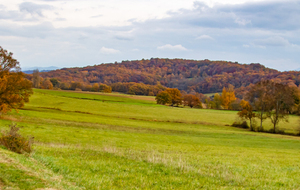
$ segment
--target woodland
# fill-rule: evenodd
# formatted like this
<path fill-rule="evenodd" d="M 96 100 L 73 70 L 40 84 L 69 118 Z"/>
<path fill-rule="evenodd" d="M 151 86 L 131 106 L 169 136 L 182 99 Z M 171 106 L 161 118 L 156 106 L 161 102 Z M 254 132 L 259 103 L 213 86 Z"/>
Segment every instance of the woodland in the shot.
<path fill-rule="evenodd" d="M 268 68 L 258 63 L 244 64 L 240 64 L 236 62 L 201 60 L 169 59 L 152 58 L 148 60 L 143 59 L 141 60 L 126 61 L 89 66 L 81 68 L 77 67 L 73 68 L 65 68 L 48 72 L 40 72 L 40 76 L 44 79 L 55 79 L 60 83 L 55 86 L 64 89 L 68 89 L 75 90 L 75 88 L 83 90 L 91 90 L 95 83 L 105 84 L 111 86 L 113 91 L 118 91 L 128 93 L 129 87 L 137 83 L 148 85 L 161 86 L 183 90 L 189 93 L 210 93 L 221 92 L 224 87 L 228 87 L 229 84 L 233 85 L 236 90 L 237 97 L 242 98 L 246 89 L 250 84 L 254 84 L 260 81 L 269 80 L 279 83 L 297 86 L 300 84 L 300 72 L 294 71 L 282 72 Z M 146 95 L 156 95 L 156 91 L 152 89 Z M 28 80 L 32 80 L 32 75 L 27 75 Z M 123 82 L 127 88 L 119 87 Z"/>

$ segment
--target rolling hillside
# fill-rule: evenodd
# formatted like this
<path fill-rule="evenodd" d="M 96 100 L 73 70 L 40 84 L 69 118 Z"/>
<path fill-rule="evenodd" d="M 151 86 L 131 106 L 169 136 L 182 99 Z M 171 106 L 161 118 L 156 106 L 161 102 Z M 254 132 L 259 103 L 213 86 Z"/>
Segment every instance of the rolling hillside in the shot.
<path fill-rule="evenodd" d="M 298 137 L 252 132 L 245 129 L 234 128 L 229 126 L 235 120 L 237 112 L 233 111 L 193 109 L 186 109 L 157 105 L 151 97 L 114 94 L 55 91 L 35 89 L 29 103 L 17 113 L 15 111 L 1 117 L 0 124 L 0 131 L 7 129 L 9 124 L 15 123 L 21 128 L 20 132 L 25 136 L 30 135 L 35 136 L 34 153 L 29 156 L 15 154 L 0 147 L 0 189 L 171 189 L 299 189 L 300 171 L 299 160 L 300 142 Z M 298 117 L 290 115 L 290 123 L 280 123 L 280 129 L 297 132 Z M 265 121 L 264 128 L 272 127 L 271 122 Z"/>
<path fill-rule="evenodd" d="M 267 68 L 259 64 L 240 64 L 236 62 L 201 60 L 203 61 L 176 59 L 166 59 L 152 58 L 149 60 L 123 61 L 120 63 L 112 63 L 89 66 L 81 68 L 66 68 L 54 71 L 41 73 L 42 78 L 55 78 L 62 82 L 67 83 L 73 81 L 88 85 L 95 83 L 100 83 L 111 84 L 119 82 L 141 82 L 145 84 L 155 85 L 159 82 L 166 87 L 176 88 L 189 92 L 196 91 L 194 92 L 207 93 L 222 91 L 222 88 L 231 84 L 236 88 L 240 88 L 247 87 L 250 83 L 255 83 L 261 80 L 275 80 L 282 83 L 299 86 L 300 82 L 300 72 L 293 71 L 287 72 L 280 72 L 276 70 Z"/>

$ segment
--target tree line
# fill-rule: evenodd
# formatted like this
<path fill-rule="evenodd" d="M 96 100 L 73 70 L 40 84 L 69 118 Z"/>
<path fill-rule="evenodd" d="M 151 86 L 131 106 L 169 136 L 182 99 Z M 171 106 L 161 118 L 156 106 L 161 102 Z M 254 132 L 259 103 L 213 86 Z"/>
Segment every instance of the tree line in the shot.
<path fill-rule="evenodd" d="M 271 132 L 276 133 L 281 131 L 277 131 L 277 127 L 280 121 L 288 121 L 288 114 L 299 114 L 300 106 L 300 93 L 299 88 L 296 87 L 267 80 L 268 81 L 261 81 L 253 85 L 251 85 L 249 90 L 245 96 L 245 100 L 242 100 L 241 104 L 242 110 L 237 113 L 242 118 L 249 120 L 250 124 L 250 130 L 264 131 L 263 124 L 263 120 L 269 119 L 273 125 Z M 253 119 L 257 118 L 260 121 L 260 125 L 258 129 L 255 129 L 253 125 Z"/>
<path fill-rule="evenodd" d="M 283 84 L 275 81 L 266 80 L 258 82 L 249 86 L 249 90 L 245 92 L 244 100 L 236 97 L 234 88 L 231 84 L 226 88 L 224 87 L 221 94 L 217 93 L 210 97 L 198 93 L 192 94 L 188 94 L 184 91 L 180 91 L 175 88 L 169 88 L 157 94 L 156 99 L 157 104 L 176 106 L 182 105 L 192 107 L 212 109 L 237 110 L 240 118 L 244 120 L 249 120 L 250 125 L 249 127 L 251 131 L 269 132 L 276 133 L 285 133 L 282 131 L 278 130 L 278 124 L 282 121 L 288 122 L 288 114 L 300 114 L 300 92 L 299 88 L 292 85 Z M 268 118 L 274 127 L 270 130 L 266 131 L 263 126 L 263 122 Z M 254 124 L 255 119 L 259 119 L 259 125 L 257 128 Z"/>
<path fill-rule="evenodd" d="M 157 94 L 156 99 L 157 104 L 176 106 L 182 105 L 191 107 L 212 109 L 227 109 L 234 110 L 235 106 L 233 106 L 235 102 L 237 99 L 235 95 L 234 88 L 232 85 L 227 86 L 229 87 L 224 87 L 221 95 L 217 92 L 214 96 L 210 97 L 201 93 L 188 94 L 187 92 L 174 88 L 168 88 L 165 90 Z"/>

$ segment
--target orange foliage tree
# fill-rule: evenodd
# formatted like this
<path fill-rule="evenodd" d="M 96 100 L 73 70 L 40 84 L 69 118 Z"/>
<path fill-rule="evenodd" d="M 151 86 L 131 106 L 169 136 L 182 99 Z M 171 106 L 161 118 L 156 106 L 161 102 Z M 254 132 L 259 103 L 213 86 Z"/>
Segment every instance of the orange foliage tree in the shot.
<path fill-rule="evenodd" d="M 232 85 L 228 85 L 230 86 L 227 88 L 224 87 L 222 92 L 221 99 L 222 105 L 224 109 L 231 109 L 231 103 L 235 101 L 236 99 L 235 95 L 234 88 Z"/>
<path fill-rule="evenodd" d="M 188 95 L 184 95 L 183 98 L 183 102 L 185 106 L 188 106 L 192 108 L 193 107 L 197 107 L 197 106 L 201 108 L 202 108 L 202 104 L 199 99 L 199 98 L 194 95 L 190 94 L 186 94 Z"/>
<path fill-rule="evenodd" d="M 243 99 L 240 103 L 240 104 L 242 108 L 242 110 L 238 112 L 239 117 L 246 119 L 249 119 L 250 123 L 250 130 L 253 131 L 253 127 L 252 122 L 253 124 L 253 118 L 256 116 L 254 112 L 253 113 L 253 108 L 249 102 L 244 100 Z"/>
<path fill-rule="evenodd" d="M 5 113 L 13 109 L 17 109 L 23 107 L 25 102 L 29 102 L 29 97 L 32 93 L 31 85 L 32 86 L 30 81 L 24 78 L 24 74 L 20 70 L 19 63 L 16 59 L 12 58 L 13 53 L 9 53 L 0 46 L 0 113 Z"/>
<path fill-rule="evenodd" d="M 172 106 L 177 105 L 177 106 L 182 104 L 182 100 L 181 96 L 182 96 L 179 90 L 175 88 L 167 88 L 166 91 L 168 93 L 171 95 L 171 104 Z"/>

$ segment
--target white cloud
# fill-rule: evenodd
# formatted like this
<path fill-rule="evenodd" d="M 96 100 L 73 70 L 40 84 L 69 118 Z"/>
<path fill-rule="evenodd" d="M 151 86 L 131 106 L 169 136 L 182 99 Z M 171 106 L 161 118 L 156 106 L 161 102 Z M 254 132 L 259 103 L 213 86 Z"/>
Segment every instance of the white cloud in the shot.
<path fill-rule="evenodd" d="M 119 50 L 111 48 L 102 47 L 100 50 L 101 53 L 104 54 L 115 54 L 121 52 Z"/>
<path fill-rule="evenodd" d="M 44 10 L 49 10 L 53 9 L 53 6 L 52 6 L 45 4 L 37 4 L 29 2 L 25 2 L 21 3 L 19 7 L 22 12 L 24 11 L 29 13 L 33 15 L 35 14 L 40 16 L 42 17 L 44 16 L 42 12 Z"/>
<path fill-rule="evenodd" d="M 24 66 L 36 65 L 40 64 L 62 66 L 84 66 L 83 64 L 105 63 L 124 60 L 147 59 L 153 57 L 162 57 L 192 59 L 203 59 L 237 61 L 243 63 L 260 62 L 271 59 L 282 60 L 289 59 L 299 64 L 300 38 L 299 34 L 300 30 L 300 1 L 273 0 L 251 0 L 198 0 L 192 7 L 194 0 L 176 0 L 171 3 L 167 0 L 143 1 L 130 0 L 126 1 L 117 0 L 113 1 L 101 1 L 89 0 L 85 1 L 71 0 L 29 0 L 25 2 L 36 2 L 22 4 L 24 0 L 6 1 L 5 6 L 0 6 L 0 36 L 1 46 L 13 52 L 17 60 Z M 214 2 L 220 2 L 206 5 L 209 1 Z M 129 2 L 135 2 L 134 6 Z M 291 66 L 285 64 L 287 68 Z"/>
<path fill-rule="evenodd" d="M 161 46 L 157 47 L 158 50 L 164 50 L 179 51 L 187 51 L 187 50 L 186 48 L 179 44 L 180 45 L 175 45 L 173 46 L 169 44 L 168 44 Z"/>
<path fill-rule="evenodd" d="M 238 25 L 244 26 L 251 23 L 251 22 L 252 21 L 239 18 L 236 18 L 235 21 L 235 23 L 240 24 Z"/>
<path fill-rule="evenodd" d="M 270 59 L 262 60 L 261 63 L 270 68 L 273 68 L 281 71 L 294 70 L 299 70 L 300 64 L 296 62 L 293 60 L 286 58 L 288 59 Z M 288 64 L 288 68 L 287 66 Z"/>
<path fill-rule="evenodd" d="M 255 44 L 257 45 L 268 46 L 286 46 L 290 45 L 289 41 L 283 38 L 284 37 L 276 36 L 272 36 L 274 37 L 270 37 L 265 39 L 256 40 Z"/>
<path fill-rule="evenodd" d="M 195 39 L 204 40 L 213 40 L 215 39 L 208 35 L 202 35 L 198 37 Z"/>

